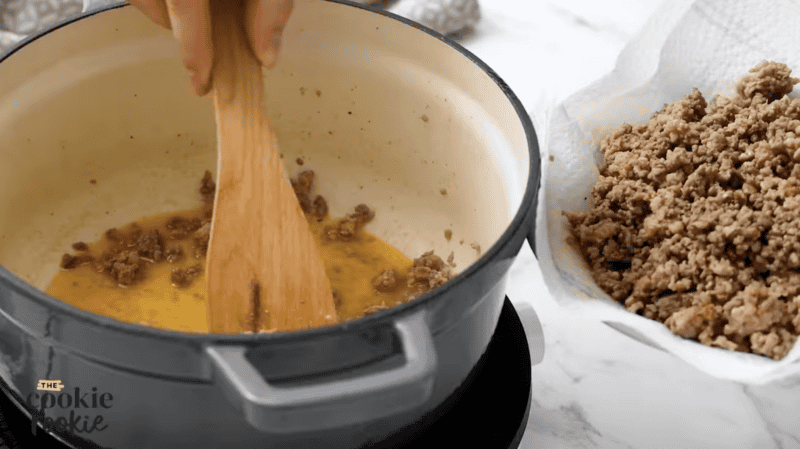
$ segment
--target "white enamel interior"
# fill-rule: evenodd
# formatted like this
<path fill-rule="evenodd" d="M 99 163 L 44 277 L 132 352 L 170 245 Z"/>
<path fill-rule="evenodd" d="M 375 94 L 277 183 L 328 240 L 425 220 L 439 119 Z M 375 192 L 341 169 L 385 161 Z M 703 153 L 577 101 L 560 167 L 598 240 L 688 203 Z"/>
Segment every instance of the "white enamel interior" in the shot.
<path fill-rule="evenodd" d="M 376 219 L 367 228 L 413 258 L 431 248 L 444 258 L 453 251 L 460 272 L 480 257 L 469 243 L 478 243 L 484 252 L 498 240 L 520 207 L 528 176 L 529 157 L 524 129 L 511 103 L 490 77 L 460 53 L 434 37 L 379 15 L 344 5 L 314 0 L 297 1 L 279 64 L 266 74 L 268 104 L 288 171 L 295 174 L 297 156 L 318 173 L 318 191 L 328 199 L 332 215 L 341 216 L 362 202 L 376 209 Z M 60 257 L 76 241 L 96 241 L 105 229 L 164 212 L 199 206 L 198 183 L 205 169 L 216 170 L 215 126 L 211 99 L 193 97 L 171 33 L 151 23 L 130 6 L 82 19 L 34 41 L 0 65 L 0 264 L 42 290 L 57 272 Z M 452 241 L 445 240 L 444 229 L 453 229 Z"/>

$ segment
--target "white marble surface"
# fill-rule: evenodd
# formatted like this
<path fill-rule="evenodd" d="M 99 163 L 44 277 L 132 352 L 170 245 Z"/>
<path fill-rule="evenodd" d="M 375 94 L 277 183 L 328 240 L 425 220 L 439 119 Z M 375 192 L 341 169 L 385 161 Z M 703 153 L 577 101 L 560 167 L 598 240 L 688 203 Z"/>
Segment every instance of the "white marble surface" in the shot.
<path fill-rule="evenodd" d="M 546 342 L 544 361 L 532 367 L 533 399 L 531 415 L 521 448 L 800 448 L 800 381 L 752 387 L 716 380 L 669 355 L 636 342 L 599 323 L 580 321 L 569 316 L 549 297 L 530 247 L 525 245 L 513 268 L 508 294 L 512 301 L 532 303 L 542 324 Z M 483 19 L 475 31 L 460 42 L 488 64 L 509 84 L 539 125 L 554 104 L 612 70 L 618 53 L 658 7 L 659 0 L 491 0 L 482 2 Z"/>

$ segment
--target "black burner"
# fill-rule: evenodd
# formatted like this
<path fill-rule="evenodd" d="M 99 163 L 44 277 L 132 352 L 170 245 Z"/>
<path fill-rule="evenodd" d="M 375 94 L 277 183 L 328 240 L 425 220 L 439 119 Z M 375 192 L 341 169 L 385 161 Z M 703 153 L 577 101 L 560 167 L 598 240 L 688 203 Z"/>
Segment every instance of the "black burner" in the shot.
<path fill-rule="evenodd" d="M 530 353 L 524 329 L 517 313 L 510 301 L 506 298 L 502 310 L 497 329 L 485 352 L 469 376 L 450 398 L 432 412 L 394 437 L 372 446 L 383 449 L 406 447 L 416 448 L 439 447 L 446 442 L 446 447 L 463 447 L 478 446 L 482 448 L 501 449 L 505 448 L 516 449 L 519 445 L 527 424 L 531 403 L 531 364 Z"/>
<path fill-rule="evenodd" d="M 531 364 L 529 348 L 521 321 L 510 301 L 506 298 L 496 332 L 476 367 L 461 387 L 443 404 L 420 420 L 390 439 L 376 444 L 371 448 L 433 447 L 447 441 L 447 447 L 471 446 L 479 442 L 482 448 L 518 448 L 527 423 L 531 402 Z M 32 436 L 30 418 L 23 413 L 16 399 L 11 396 L 7 384 L 0 378 L 0 387 L 4 394 L 0 394 L 0 449 L 97 448 L 89 443 L 74 442 L 70 443 L 60 442 L 39 428 L 37 437 Z"/>

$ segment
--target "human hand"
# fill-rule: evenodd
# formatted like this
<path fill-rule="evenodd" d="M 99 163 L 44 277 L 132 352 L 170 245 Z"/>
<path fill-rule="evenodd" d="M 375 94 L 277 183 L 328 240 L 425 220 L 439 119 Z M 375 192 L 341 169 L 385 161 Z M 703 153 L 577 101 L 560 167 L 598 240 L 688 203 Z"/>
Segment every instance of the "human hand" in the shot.
<path fill-rule="evenodd" d="M 213 81 L 211 75 L 214 60 L 209 1 L 241 1 L 246 3 L 246 29 L 251 48 L 263 65 L 270 68 L 275 64 L 280 47 L 282 33 L 293 9 L 293 0 L 127 0 L 133 5 L 143 12 L 152 21 L 172 31 L 179 43 L 183 62 L 190 73 L 192 86 L 198 96 L 204 96 L 211 90 Z"/>

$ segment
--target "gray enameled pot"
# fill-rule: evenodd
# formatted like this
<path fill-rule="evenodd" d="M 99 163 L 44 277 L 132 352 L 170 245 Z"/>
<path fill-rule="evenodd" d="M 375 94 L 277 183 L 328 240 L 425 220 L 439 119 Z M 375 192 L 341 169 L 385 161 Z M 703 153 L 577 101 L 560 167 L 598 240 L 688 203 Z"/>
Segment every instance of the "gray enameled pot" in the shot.
<path fill-rule="evenodd" d="M 291 333 L 233 336 L 162 331 L 86 313 L 41 293 L 58 269 L 59 256 L 75 241 L 95 241 L 105 229 L 151 215 L 195 207 L 199 200 L 191 196 L 204 169 L 215 169 L 215 129 L 211 100 L 192 97 L 171 33 L 151 23 L 132 7 L 118 6 L 85 15 L 25 40 L 0 62 L 0 377 L 17 396 L 38 406 L 46 392 L 37 390 L 39 380 L 60 380 L 65 389 L 51 394 L 62 401 L 44 411 L 49 418 L 82 416 L 78 430 L 102 416 L 101 430 L 75 433 L 108 448 L 238 447 L 357 447 L 381 439 L 433 409 L 454 391 L 475 365 L 494 332 L 503 303 L 507 272 L 526 238 L 532 243 L 540 169 L 539 152 L 534 127 L 518 99 L 491 69 L 456 43 L 399 17 L 343 1 L 297 0 L 279 64 L 266 75 L 269 108 L 288 167 L 300 155 L 319 175 L 319 189 L 328 197 L 332 215 L 341 215 L 361 202 L 376 208 L 376 219 L 368 229 L 413 258 L 430 248 L 445 257 L 452 251 L 461 272 L 451 283 L 401 307 L 328 328 Z M 78 400 L 106 393 L 105 407 Z M 452 229 L 453 239 L 445 240 L 443 230 Z"/>

